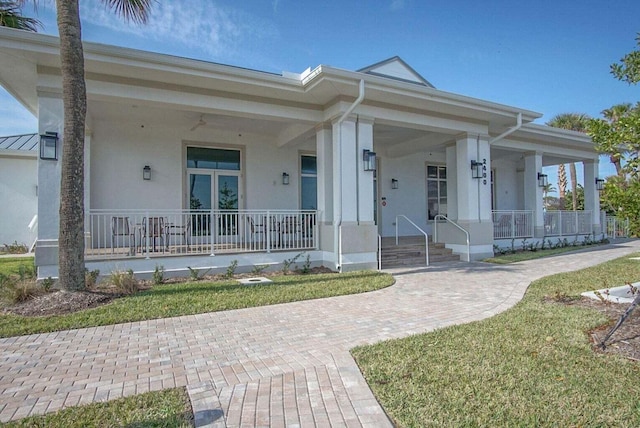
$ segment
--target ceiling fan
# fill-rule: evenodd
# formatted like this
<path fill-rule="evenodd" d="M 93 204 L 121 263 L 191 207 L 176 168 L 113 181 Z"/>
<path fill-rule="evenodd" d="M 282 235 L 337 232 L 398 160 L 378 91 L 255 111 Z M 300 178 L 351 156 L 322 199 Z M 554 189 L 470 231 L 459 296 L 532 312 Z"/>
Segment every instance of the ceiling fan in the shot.
<path fill-rule="evenodd" d="M 203 119 L 203 115 L 201 115 L 199 121 L 189 130 L 192 131 L 193 131 L 199 127 L 202 126 L 206 125 L 208 123 Z"/>

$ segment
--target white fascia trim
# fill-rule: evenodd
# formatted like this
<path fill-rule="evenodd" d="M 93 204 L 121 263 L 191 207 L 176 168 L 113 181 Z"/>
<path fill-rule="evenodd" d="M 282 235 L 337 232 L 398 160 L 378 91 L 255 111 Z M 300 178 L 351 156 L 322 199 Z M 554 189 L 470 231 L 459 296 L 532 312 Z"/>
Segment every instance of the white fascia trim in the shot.
<path fill-rule="evenodd" d="M 4 157 L 19 158 L 28 158 L 37 159 L 38 155 L 36 151 L 17 150 L 7 149 L 0 149 L 0 158 Z"/>
<path fill-rule="evenodd" d="M 488 101 L 431 88 L 368 74 L 361 73 L 324 66 L 319 66 L 302 82 L 306 85 L 320 75 L 325 78 L 337 79 L 342 82 L 348 82 L 357 87 L 360 80 L 365 80 L 368 89 L 386 91 L 409 97 L 444 103 L 510 117 L 515 117 L 518 113 L 522 113 L 523 122 L 529 122 L 542 117 L 541 113 L 493 102 Z"/>

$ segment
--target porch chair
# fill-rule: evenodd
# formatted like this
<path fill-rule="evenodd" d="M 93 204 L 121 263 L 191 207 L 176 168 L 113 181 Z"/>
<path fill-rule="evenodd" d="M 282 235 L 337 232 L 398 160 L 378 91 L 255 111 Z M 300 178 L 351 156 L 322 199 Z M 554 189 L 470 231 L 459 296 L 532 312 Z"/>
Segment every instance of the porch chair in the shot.
<path fill-rule="evenodd" d="M 266 227 L 265 222 L 266 218 L 263 218 L 262 223 L 257 224 L 252 216 L 247 216 L 248 230 L 250 235 L 249 240 L 249 245 L 262 247 L 265 239 L 265 231 Z M 257 236 L 261 234 L 263 236 Z"/>
<path fill-rule="evenodd" d="M 114 216 L 111 220 L 111 227 L 112 231 L 111 238 L 111 251 L 113 255 L 115 249 L 118 244 L 118 237 L 123 237 L 123 245 L 125 238 L 128 238 L 129 248 L 129 255 L 134 255 L 135 239 L 135 233 L 134 229 L 130 227 L 129 217 L 124 217 Z"/>
<path fill-rule="evenodd" d="M 169 248 L 172 235 L 176 237 L 181 236 L 182 238 L 182 245 L 186 247 L 187 253 L 190 249 L 191 223 L 191 215 L 186 215 L 186 221 L 183 221 L 181 224 L 169 223 L 166 224 L 166 244 L 165 248 L 168 252 Z"/>
<path fill-rule="evenodd" d="M 165 226 L 166 222 L 164 217 L 148 217 L 150 218 L 143 217 L 140 232 L 140 245 L 143 246 L 148 236 L 152 241 L 152 251 L 156 252 L 156 240 L 160 239 L 160 247 L 164 252 L 167 240 L 167 229 Z M 147 232 L 147 225 L 149 229 Z"/>
<path fill-rule="evenodd" d="M 296 244 L 300 230 L 300 219 L 296 216 L 285 216 L 280 225 L 280 234 L 282 238 L 285 242 L 281 242 L 281 245 L 285 247 L 294 247 Z"/>

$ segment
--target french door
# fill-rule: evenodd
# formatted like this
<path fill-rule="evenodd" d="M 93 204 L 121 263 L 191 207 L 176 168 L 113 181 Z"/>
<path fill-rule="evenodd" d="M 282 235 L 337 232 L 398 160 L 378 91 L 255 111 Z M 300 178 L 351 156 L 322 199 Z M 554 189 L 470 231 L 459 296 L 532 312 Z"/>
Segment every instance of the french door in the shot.
<path fill-rule="evenodd" d="M 198 169 L 187 169 L 188 179 L 188 189 L 189 207 L 192 212 L 191 216 L 192 222 L 192 235 L 199 236 L 224 237 L 224 240 L 230 239 L 235 240 L 240 234 L 238 216 L 239 203 L 242 198 L 241 191 L 241 172 Z M 216 211 L 212 218 L 211 210 Z"/>

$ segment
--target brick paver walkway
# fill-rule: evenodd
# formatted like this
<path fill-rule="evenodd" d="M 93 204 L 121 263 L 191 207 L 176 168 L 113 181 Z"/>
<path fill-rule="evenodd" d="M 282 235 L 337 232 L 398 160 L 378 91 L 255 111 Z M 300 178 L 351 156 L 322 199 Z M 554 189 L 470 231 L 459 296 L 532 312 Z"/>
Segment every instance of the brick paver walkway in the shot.
<path fill-rule="evenodd" d="M 179 386 L 187 386 L 195 413 L 196 426 L 222 427 L 257 426 L 391 426 L 347 351 L 352 347 L 484 318 L 508 309 L 520 300 L 529 283 L 542 276 L 586 267 L 640 250 L 640 241 L 632 241 L 573 254 L 504 266 L 476 263 L 457 263 L 434 265 L 425 269 L 394 271 L 397 281 L 394 286 L 372 293 L 254 308 L 10 338 L 0 340 L 0 422 L 57 410 L 64 407 Z"/>

